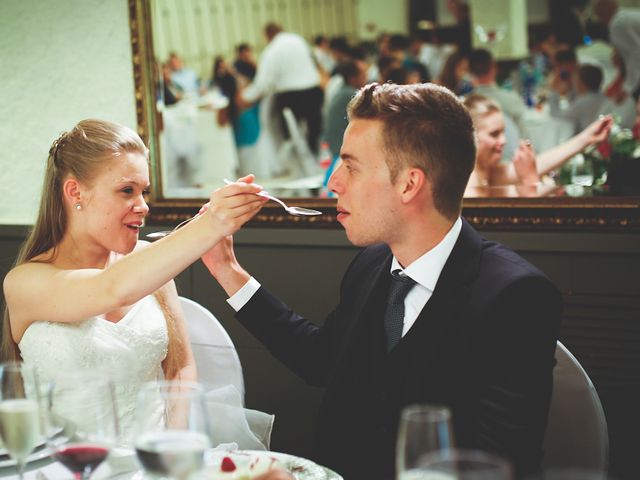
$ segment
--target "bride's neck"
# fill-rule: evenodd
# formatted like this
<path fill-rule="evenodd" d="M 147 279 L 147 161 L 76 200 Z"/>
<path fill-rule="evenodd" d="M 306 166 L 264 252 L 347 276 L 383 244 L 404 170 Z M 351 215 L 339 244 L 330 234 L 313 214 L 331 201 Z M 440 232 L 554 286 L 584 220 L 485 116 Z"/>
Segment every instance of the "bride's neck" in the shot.
<path fill-rule="evenodd" d="M 91 268 L 104 269 L 112 260 L 114 253 L 90 241 L 82 241 L 68 233 L 56 247 L 56 256 L 53 263 L 63 268 L 71 268 L 76 269 Z"/>

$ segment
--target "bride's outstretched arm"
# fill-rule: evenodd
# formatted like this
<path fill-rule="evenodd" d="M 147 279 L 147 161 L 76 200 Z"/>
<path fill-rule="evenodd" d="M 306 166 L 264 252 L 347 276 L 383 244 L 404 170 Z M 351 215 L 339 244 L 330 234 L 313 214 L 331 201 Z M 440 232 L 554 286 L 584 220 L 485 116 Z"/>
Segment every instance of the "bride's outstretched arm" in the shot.
<path fill-rule="evenodd" d="M 31 322 L 42 320 L 58 322 L 75 322 L 128 305 L 155 291 L 191 264 L 220 240 L 236 231 L 260 209 L 267 200 L 255 194 L 261 188 L 250 183 L 233 183 L 215 191 L 211 197 L 211 205 L 207 212 L 174 233 L 104 268 L 63 269 L 48 263 L 28 262 L 13 269 L 5 278 L 4 285 L 5 297 L 11 316 L 11 322 L 15 340 L 18 341 L 21 334 Z"/>

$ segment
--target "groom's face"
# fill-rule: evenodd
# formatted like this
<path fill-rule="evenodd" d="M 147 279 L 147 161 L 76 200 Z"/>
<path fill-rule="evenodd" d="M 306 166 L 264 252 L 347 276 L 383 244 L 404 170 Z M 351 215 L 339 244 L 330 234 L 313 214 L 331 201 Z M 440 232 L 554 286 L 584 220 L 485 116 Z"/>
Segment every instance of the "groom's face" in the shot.
<path fill-rule="evenodd" d="M 398 219 L 397 210 L 400 206 L 397 187 L 392 184 L 389 168 L 385 160 L 386 153 L 383 140 L 383 124 L 380 120 L 362 119 L 352 119 L 345 132 L 341 153 L 341 161 L 331 177 L 328 188 L 338 196 L 337 208 L 338 212 L 337 219 L 343 226 L 350 241 L 355 245 L 362 246 L 378 243 L 389 243 L 394 234 L 398 229 L 396 223 Z"/>

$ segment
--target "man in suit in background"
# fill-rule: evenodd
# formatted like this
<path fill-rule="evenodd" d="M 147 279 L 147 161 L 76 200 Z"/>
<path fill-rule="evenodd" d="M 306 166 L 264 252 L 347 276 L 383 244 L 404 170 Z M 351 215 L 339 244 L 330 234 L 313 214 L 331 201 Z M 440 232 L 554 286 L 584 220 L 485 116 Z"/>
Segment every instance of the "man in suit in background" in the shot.
<path fill-rule="evenodd" d="M 395 85 L 370 84 L 360 89 L 348 107 L 349 121 L 341 151 L 341 160 L 328 185 L 337 196 L 338 219 L 353 244 L 365 247 L 350 264 L 341 284 L 339 303 L 321 327 L 299 316 L 259 284 L 237 263 L 230 238 L 202 257 L 209 270 L 227 292 L 240 322 L 267 346 L 273 354 L 307 382 L 326 387 L 318 419 L 313 458 L 351 479 L 395 479 L 394 462 L 398 420 L 403 407 L 416 403 L 444 404 L 451 408 L 457 446 L 498 453 L 513 463 L 519 475 L 539 470 L 551 390 L 555 348 L 562 307 L 561 295 L 544 274 L 506 247 L 485 240 L 460 216 L 463 193 L 476 158 L 472 119 L 457 98 L 447 89 L 431 84 Z M 400 284 L 408 284 L 406 298 L 393 300 L 388 293 Z"/>

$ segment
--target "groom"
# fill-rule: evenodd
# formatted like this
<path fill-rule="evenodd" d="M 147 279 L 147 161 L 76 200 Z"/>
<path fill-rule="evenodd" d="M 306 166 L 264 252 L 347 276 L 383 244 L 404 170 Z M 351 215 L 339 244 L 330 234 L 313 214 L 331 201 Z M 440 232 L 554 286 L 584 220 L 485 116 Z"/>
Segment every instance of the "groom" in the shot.
<path fill-rule="evenodd" d="M 349 121 L 341 151 L 341 160 L 328 185 L 337 196 L 338 219 L 352 244 L 365 247 L 355 258 L 342 279 L 339 302 L 321 328 L 296 314 L 262 286 L 237 263 L 230 238 L 202 257 L 209 270 L 226 291 L 241 323 L 266 345 L 274 355 L 309 383 L 326 387 L 315 436 L 314 459 L 338 471 L 348 480 L 394 478 L 394 456 L 399 414 L 404 406 L 416 403 L 442 404 L 451 407 L 456 447 L 496 452 L 512 462 L 519 476 L 539 470 L 551 390 L 555 348 L 562 307 L 561 295 L 544 274 L 506 247 L 483 239 L 460 217 L 463 192 L 474 165 L 475 145 L 471 116 L 449 90 L 431 84 L 397 85 L 368 85 L 358 92 L 348 107 Z"/>

